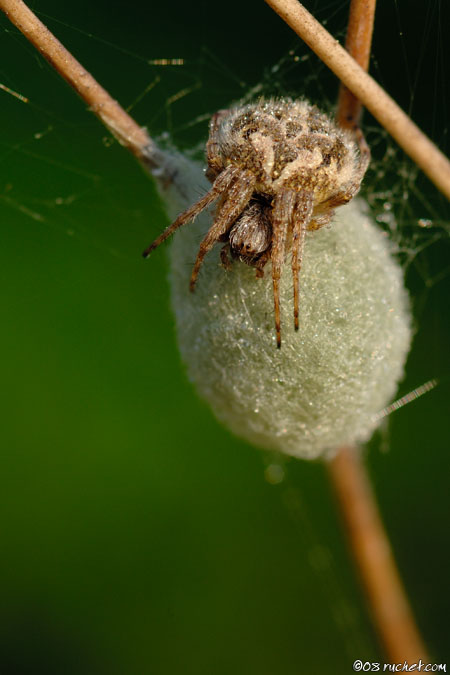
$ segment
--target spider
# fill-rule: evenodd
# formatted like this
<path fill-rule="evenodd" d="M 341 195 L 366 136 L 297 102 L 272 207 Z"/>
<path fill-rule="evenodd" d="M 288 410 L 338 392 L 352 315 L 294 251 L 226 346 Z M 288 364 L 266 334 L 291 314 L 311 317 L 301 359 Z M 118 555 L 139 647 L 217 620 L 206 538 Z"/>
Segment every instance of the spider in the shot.
<path fill-rule="evenodd" d="M 190 280 L 190 291 L 194 290 L 202 262 L 216 242 L 222 242 L 221 261 L 226 270 L 231 267 L 229 256 L 255 268 L 257 278 L 264 276 L 264 268 L 270 259 L 273 284 L 275 323 L 277 346 L 281 347 L 281 328 L 279 287 L 282 268 L 290 252 L 294 292 L 294 327 L 299 328 L 299 279 L 306 232 L 316 230 L 330 223 L 335 208 L 348 202 L 356 195 L 370 160 L 370 151 L 360 130 L 349 131 L 338 128 L 332 120 L 308 102 L 288 99 L 272 99 L 217 112 L 212 118 L 206 149 L 208 167 L 205 174 L 213 186 L 200 200 L 179 215 L 176 219 L 143 253 L 145 258 L 180 227 L 192 220 L 203 210 L 214 202 L 218 202 L 213 223 L 200 245 Z"/>

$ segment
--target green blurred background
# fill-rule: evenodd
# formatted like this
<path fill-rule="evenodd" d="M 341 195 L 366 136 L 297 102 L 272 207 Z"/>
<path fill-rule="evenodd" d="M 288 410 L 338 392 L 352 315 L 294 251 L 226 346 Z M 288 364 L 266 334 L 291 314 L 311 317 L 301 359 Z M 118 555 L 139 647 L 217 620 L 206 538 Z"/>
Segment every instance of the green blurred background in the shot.
<path fill-rule="evenodd" d="M 322 464 L 272 458 L 222 430 L 188 384 L 177 352 L 167 285 L 167 260 L 162 250 L 145 264 L 139 253 L 168 222 L 151 181 L 21 35 L 1 16 L 1 83 L 28 98 L 28 105 L 0 90 L 1 329 L 0 608 L 0 672 L 4 674 L 209 674 L 276 675 L 350 673 L 353 660 L 383 661 L 363 603 Z M 208 115 L 263 83 L 262 93 L 305 92 L 324 104 L 335 99 L 336 82 L 264 2 L 231 0 L 223 4 L 174 2 L 159 6 L 141 3 L 38 0 L 31 6 L 82 63 L 155 136 L 167 131 L 179 147 L 188 149 L 206 138 Z M 401 237 L 408 282 L 413 298 L 417 333 L 401 395 L 437 376 L 441 384 L 433 391 L 395 414 L 367 452 L 371 473 L 402 574 L 434 661 L 445 662 L 448 654 L 450 549 L 448 536 L 449 362 L 449 211 L 444 199 L 408 164 L 391 165 L 381 143 L 374 150 L 382 174 L 391 172 L 400 187 L 409 181 L 408 205 L 398 196 Z M 443 31 L 448 21 L 448 6 L 436 0 L 381 2 L 378 10 L 371 68 L 377 78 L 444 150 L 448 131 L 448 56 Z M 343 36 L 348 5 L 335 1 L 306 4 L 337 36 Z M 264 478 L 267 464 L 282 464 L 285 480 L 273 486 Z M 153 66 L 149 59 L 185 58 L 184 67 Z M 417 218 L 432 218 L 432 228 L 418 231 Z M 376 139 L 375 122 L 365 118 Z"/>

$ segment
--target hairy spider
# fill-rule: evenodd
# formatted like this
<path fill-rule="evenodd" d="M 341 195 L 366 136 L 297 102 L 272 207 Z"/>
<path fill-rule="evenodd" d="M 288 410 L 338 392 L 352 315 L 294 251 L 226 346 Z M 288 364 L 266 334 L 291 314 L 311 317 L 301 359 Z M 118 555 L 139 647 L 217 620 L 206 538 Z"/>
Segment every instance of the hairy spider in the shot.
<path fill-rule="evenodd" d="M 206 174 L 212 186 L 205 196 L 181 214 L 143 253 L 145 258 L 181 226 L 192 220 L 204 209 L 218 199 L 214 222 L 201 243 L 190 281 L 190 290 L 194 289 L 203 259 L 216 242 L 225 242 L 221 252 L 221 262 L 228 270 L 231 265 L 228 255 L 256 268 L 256 277 L 263 277 L 263 267 L 271 260 L 277 345 L 281 347 L 281 332 L 279 286 L 282 268 L 290 251 L 294 291 L 294 314 L 295 330 L 299 325 L 299 278 L 306 232 L 318 229 L 330 223 L 335 208 L 350 201 L 358 191 L 370 159 L 370 151 L 359 128 L 353 132 L 338 128 L 330 118 L 308 102 L 282 99 L 262 101 L 215 113 L 210 123 L 210 133 L 206 148 L 208 168 Z"/>

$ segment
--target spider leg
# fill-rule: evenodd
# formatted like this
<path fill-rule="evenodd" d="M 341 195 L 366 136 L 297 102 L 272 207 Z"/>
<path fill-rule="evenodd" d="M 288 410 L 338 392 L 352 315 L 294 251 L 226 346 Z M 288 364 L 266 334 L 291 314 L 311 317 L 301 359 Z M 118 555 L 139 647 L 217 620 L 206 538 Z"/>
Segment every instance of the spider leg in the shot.
<path fill-rule="evenodd" d="M 190 283 L 190 291 L 194 290 L 199 271 L 204 258 L 208 252 L 219 239 L 231 226 L 239 216 L 248 203 L 254 191 L 255 179 L 253 175 L 249 172 L 240 172 L 237 179 L 229 189 L 226 197 L 213 224 L 200 244 L 199 250 L 192 273 Z"/>
<path fill-rule="evenodd" d="M 179 215 L 173 223 L 166 228 L 162 234 L 157 237 L 143 253 L 143 257 L 147 258 L 154 249 L 155 249 L 176 231 L 180 227 L 190 221 L 194 220 L 197 216 L 203 210 L 219 197 L 221 193 L 227 190 L 236 179 L 240 173 L 239 169 L 231 165 L 218 175 L 209 191 L 197 202 Z"/>
<path fill-rule="evenodd" d="M 277 342 L 277 347 L 281 348 L 281 330 L 279 285 L 281 273 L 285 258 L 285 248 L 287 231 L 292 222 L 297 193 L 293 190 L 284 190 L 275 198 L 274 203 L 272 217 L 273 234 L 272 245 L 272 273 L 274 300 L 275 323 Z"/>
<path fill-rule="evenodd" d="M 221 157 L 220 146 L 219 128 L 224 118 L 226 118 L 230 111 L 228 110 L 220 110 L 212 116 L 210 123 L 209 136 L 206 146 L 207 164 L 206 177 L 213 183 L 215 178 L 223 169 L 223 162 Z"/>
<path fill-rule="evenodd" d="M 263 252 L 259 257 L 258 261 L 253 265 L 256 269 L 256 278 L 264 278 L 264 267 L 267 263 L 271 256 L 271 247 L 269 249 Z"/>
<path fill-rule="evenodd" d="M 334 209 L 324 214 L 316 215 L 311 219 L 307 226 L 307 231 L 312 231 L 317 230 L 329 224 L 331 220 L 334 215 Z"/>
<path fill-rule="evenodd" d="M 343 189 L 339 191 L 320 204 L 320 209 L 324 208 L 328 211 L 333 210 L 337 207 L 346 204 L 352 200 L 359 190 L 360 186 L 360 182 L 356 181 L 352 181 L 350 184 L 346 184 Z M 331 217 L 333 214 L 331 212 Z"/>
<path fill-rule="evenodd" d="M 359 149 L 359 166 L 351 182 L 344 185 L 342 189 L 330 197 L 320 205 L 320 209 L 328 210 L 348 203 L 358 192 L 363 178 L 370 162 L 371 155 L 370 151 L 360 127 L 355 127 L 354 132 Z"/>
<path fill-rule="evenodd" d="M 294 320 L 295 330 L 299 330 L 299 275 L 302 263 L 305 238 L 308 225 L 310 221 L 313 209 L 313 192 L 301 192 L 297 194 L 297 199 L 294 212 L 293 227 L 292 260 L 292 268 L 294 292 Z"/>
<path fill-rule="evenodd" d="M 228 254 L 230 250 L 230 248 L 229 243 L 226 243 L 221 249 L 220 254 L 221 264 L 224 269 L 228 271 L 230 271 L 232 267 L 232 263 L 229 258 Z"/>

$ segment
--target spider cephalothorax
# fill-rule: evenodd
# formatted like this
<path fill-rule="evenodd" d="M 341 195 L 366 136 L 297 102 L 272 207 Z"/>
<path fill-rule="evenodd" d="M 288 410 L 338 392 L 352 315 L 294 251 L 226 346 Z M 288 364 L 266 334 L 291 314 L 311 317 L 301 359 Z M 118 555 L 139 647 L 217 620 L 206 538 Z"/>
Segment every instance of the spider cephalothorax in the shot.
<path fill-rule="evenodd" d="M 218 199 L 214 222 L 201 243 L 190 281 L 190 289 L 194 288 L 203 259 L 216 242 L 224 242 L 220 257 L 225 268 L 230 268 L 229 256 L 256 268 L 256 277 L 262 277 L 265 264 L 271 259 L 277 344 L 281 346 L 279 283 L 283 265 L 290 251 L 294 290 L 294 320 L 296 330 L 299 324 L 299 277 L 306 231 L 319 229 L 330 222 L 335 208 L 348 202 L 358 191 L 370 158 L 369 150 L 360 131 L 351 132 L 340 129 L 331 119 L 308 102 L 283 99 L 263 101 L 215 113 L 210 123 L 210 133 L 206 148 L 208 167 L 206 175 L 213 185 L 205 196 L 181 214 L 144 252 L 145 257 L 182 225 L 192 220 L 206 207 Z"/>

